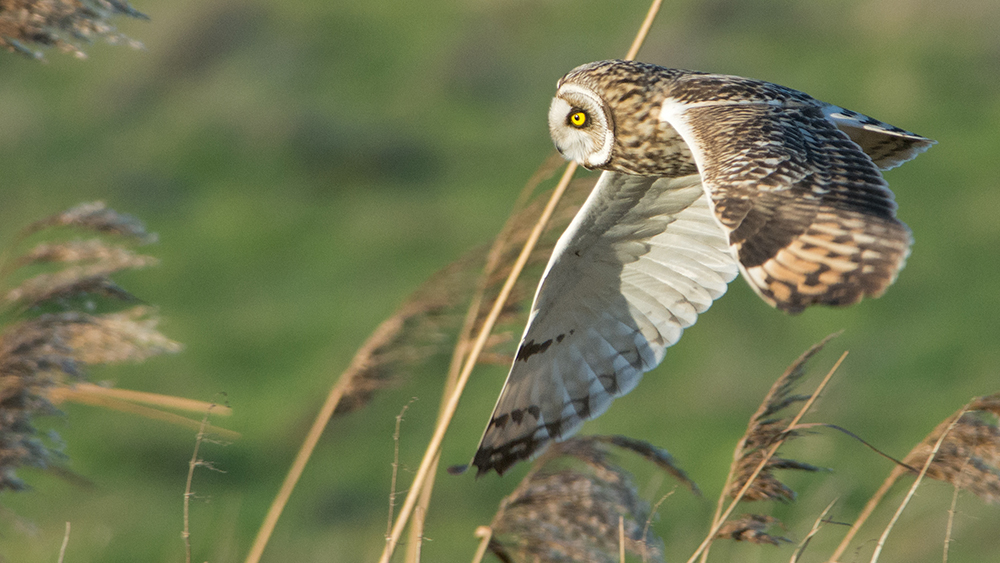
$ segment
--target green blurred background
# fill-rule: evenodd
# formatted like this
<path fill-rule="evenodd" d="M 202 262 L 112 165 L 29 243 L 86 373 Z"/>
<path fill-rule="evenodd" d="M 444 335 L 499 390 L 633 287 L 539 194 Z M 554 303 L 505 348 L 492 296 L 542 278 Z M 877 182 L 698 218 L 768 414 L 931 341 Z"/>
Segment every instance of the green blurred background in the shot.
<path fill-rule="evenodd" d="M 160 267 L 117 278 L 123 286 L 160 308 L 163 332 L 186 345 L 184 353 L 91 373 L 120 387 L 211 400 L 224 390 L 236 414 L 216 421 L 244 436 L 226 447 L 206 443 L 201 454 L 226 473 L 197 472 L 191 527 L 196 561 L 241 561 L 322 398 L 367 335 L 430 274 L 497 234 L 523 184 L 551 151 L 545 115 L 557 78 L 580 63 L 623 56 L 649 5 L 644 1 L 240 1 L 136 1 L 152 22 L 115 20 L 120 30 L 145 44 L 145 51 L 93 44 L 86 62 L 52 51 L 43 64 L 3 52 L 0 86 L 0 235 L 8 241 L 20 225 L 95 198 L 144 220 L 161 241 L 146 250 L 162 259 Z M 940 141 L 927 154 L 886 175 L 916 240 L 907 267 L 885 297 L 844 310 L 812 310 L 793 318 L 765 306 L 741 280 L 696 324 L 641 386 L 582 432 L 621 433 L 668 448 L 706 493 L 701 500 L 680 489 L 661 506 L 656 531 L 665 539 L 667 560 L 685 559 L 702 540 L 736 440 L 774 378 L 802 351 L 831 332 L 845 330 L 815 362 L 813 384 L 844 349 L 851 353 L 809 420 L 841 424 L 898 457 L 971 397 L 997 391 L 1000 243 L 1000 4 L 994 0 L 902 0 L 833 2 L 680 0 L 666 2 L 639 59 L 663 65 L 743 75 L 786 85 Z M 151 420 L 70 404 L 48 423 L 63 438 L 71 469 L 94 482 L 82 488 L 40 471 L 20 472 L 35 490 L 1 496 L 0 555 L 7 561 L 55 561 L 67 521 L 73 522 L 66 562 L 182 561 L 181 504 L 195 433 Z M 441 355 L 415 371 L 406 385 L 380 394 L 368 408 L 332 422 L 278 526 L 264 561 L 372 561 L 384 544 L 395 416 L 413 396 L 401 433 L 402 481 L 412 477 L 431 431 L 447 360 Z M 834 469 L 831 474 L 787 476 L 800 500 L 774 509 L 791 539 L 802 539 L 823 507 L 839 497 L 832 519 L 850 522 L 892 465 L 844 436 L 821 431 L 786 448 L 787 456 Z M 468 561 L 475 550 L 474 528 L 487 522 L 527 467 L 520 467 L 501 479 L 439 476 L 428 522 L 424 561 Z M 951 488 L 927 483 L 886 548 L 882 561 L 940 561 Z M 501 366 L 476 371 L 444 445 L 443 464 L 465 463 L 471 455 L 506 374 Z M 950 561 L 984 561 L 995 557 L 999 514 L 969 494 L 960 498 Z M 718 544 L 713 560 L 787 561 L 790 548 Z M 653 502 L 675 486 L 634 463 L 641 491 Z M 820 561 L 845 532 L 831 524 L 807 552 Z M 902 495 L 896 493 L 859 537 L 859 544 L 876 537 Z"/>

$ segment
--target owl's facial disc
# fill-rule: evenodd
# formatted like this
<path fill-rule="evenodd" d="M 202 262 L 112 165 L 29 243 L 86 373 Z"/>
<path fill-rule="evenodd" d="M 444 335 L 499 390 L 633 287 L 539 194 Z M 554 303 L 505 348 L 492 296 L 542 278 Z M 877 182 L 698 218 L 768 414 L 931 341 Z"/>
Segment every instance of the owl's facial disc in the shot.
<path fill-rule="evenodd" d="M 574 84 L 563 84 L 559 88 L 549 110 L 549 126 L 551 135 L 556 147 L 563 156 L 576 162 L 587 168 L 598 168 L 610 162 L 614 139 L 613 125 L 602 100 L 590 89 Z"/>

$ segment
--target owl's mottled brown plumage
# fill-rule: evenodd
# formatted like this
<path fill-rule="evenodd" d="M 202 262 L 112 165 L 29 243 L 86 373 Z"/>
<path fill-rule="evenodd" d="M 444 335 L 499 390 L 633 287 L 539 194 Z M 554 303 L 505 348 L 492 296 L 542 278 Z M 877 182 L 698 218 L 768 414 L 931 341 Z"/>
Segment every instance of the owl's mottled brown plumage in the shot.
<path fill-rule="evenodd" d="M 603 61 L 578 67 L 561 79 L 549 113 L 550 131 L 560 153 L 588 168 L 605 171 L 587 202 L 559 241 L 542 280 L 518 354 L 474 460 L 480 473 L 493 469 L 501 473 L 517 461 L 535 455 L 549 440 L 569 437 L 584 420 L 600 415 L 614 398 L 632 390 L 643 373 L 658 365 L 665 352 L 725 288 L 738 269 L 763 300 L 791 314 L 815 304 L 845 305 L 882 294 L 905 263 L 911 241 L 909 229 L 895 217 L 896 204 L 880 171 L 899 165 L 927 149 L 934 141 L 784 87 L 747 78 L 670 69 L 629 61 Z"/>

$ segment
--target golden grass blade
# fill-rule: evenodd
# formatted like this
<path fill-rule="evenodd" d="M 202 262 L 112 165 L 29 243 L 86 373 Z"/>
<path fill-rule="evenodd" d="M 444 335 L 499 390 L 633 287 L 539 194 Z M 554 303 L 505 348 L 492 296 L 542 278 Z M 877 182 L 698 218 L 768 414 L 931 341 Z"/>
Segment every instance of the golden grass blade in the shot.
<path fill-rule="evenodd" d="M 70 534 L 71 526 L 70 522 L 68 520 L 66 523 L 64 535 L 59 554 L 57 561 L 57 563 L 64 563 L 65 558 L 65 554 L 68 544 Z"/>
<path fill-rule="evenodd" d="M 203 412 L 212 407 L 213 414 L 227 416 L 232 415 L 232 408 L 203 401 L 153 393 L 124 389 L 103 387 L 95 384 L 84 382 L 78 382 L 71 386 L 61 386 L 53 388 L 49 394 L 50 399 L 55 405 L 64 401 L 77 402 L 87 402 L 85 397 L 94 396 L 106 397 L 122 401 L 151 405 L 163 408 L 169 408 L 194 412 Z"/>
<path fill-rule="evenodd" d="M 634 60 L 643 44 L 648 33 L 661 7 L 662 0 L 654 0 L 651 4 L 646 16 L 640 27 L 624 60 Z"/>
<path fill-rule="evenodd" d="M 619 515 L 618 521 L 619 555 L 619 559 L 620 563 L 625 563 L 625 537 L 624 516 Z"/>
<path fill-rule="evenodd" d="M 492 535 L 492 531 L 490 527 L 486 526 L 479 526 L 475 532 L 475 537 L 480 538 L 480 543 L 475 553 L 471 563 L 481 563 L 484 556 L 489 546 Z"/>
<path fill-rule="evenodd" d="M 126 413 L 137 415 L 154 420 L 159 420 L 187 428 L 196 430 L 200 429 L 200 422 L 172 413 L 136 404 L 106 395 L 98 394 L 81 393 L 73 396 L 71 400 L 75 403 L 115 410 Z M 225 440 L 235 440 L 241 437 L 240 433 L 208 424 L 207 430 Z"/>
<path fill-rule="evenodd" d="M 785 438 L 781 438 L 770 447 L 764 457 L 717 522 L 713 524 L 709 533 L 686 563 L 694 563 L 709 546 L 723 524 L 752 485 L 754 480 L 764 469 L 769 461 L 784 442 Z M 800 420 L 806 414 L 848 354 L 846 350 L 837 361 L 786 428 L 786 432 L 793 430 Z"/>
<path fill-rule="evenodd" d="M 809 544 L 814 536 L 818 533 L 822 526 L 823 521 L 836 503 L 838 499 L 834 499 L 821 513 L 814 522 L 813 526 L 806 536 L 794 551 L 789 563 L 797 563 L 802 554 Z"/>
<path fill-rule="evenodd" d="M 408 495 L 400 512 L 380 559 L 381 563 L 388 563 L 415 504 L 433 461 L 437 456 L 445 433 L 457 407 L 459 400 L 480 352 L 484 347 L 494 324 L 515 282 L 563 193 L 568 185 L 576 168 L 575 163 L 570 163 L 557 186 L 517 260 L 512 270 L 469 353 L 468 357 L 454 389 L 445 408 L 441 421 L 437 426 L 415 476 Z"/>
<path fill-rule="evenodd" d="M 329 420 L 332 416 L 346 390 L 351 383 L 351 377 L 341 377 L 331 389 L 300 448 L 278 493 L 273 501 L 257 534 L 245 561 L 247 563 L 258 563 L 281 514 Z"/>

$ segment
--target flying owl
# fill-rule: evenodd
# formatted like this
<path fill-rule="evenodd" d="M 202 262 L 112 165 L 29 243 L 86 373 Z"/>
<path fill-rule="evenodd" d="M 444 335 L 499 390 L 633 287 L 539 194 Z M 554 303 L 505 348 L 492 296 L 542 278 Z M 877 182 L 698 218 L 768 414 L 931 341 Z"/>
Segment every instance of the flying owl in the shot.
<path fill-rule="evenodd" d="M 560 80 L 548 114 L 550 133 L 560 154 L 587 168 L 605 171 L 557 244 L 543 274 L 513 365 L 473 460 L 479 475 L 493 469 L 500 475 L 518 461 L 535 456 L 551 441 L 569 438 L 585 420 L 601 415 L 614 399 L 631 391 L 643 375 L 661 362 L 665 353 L 741 272 L 754 291 L 770 305 L 792 314 L 814 304 L 847 305 L 882 294 L 903 267 L 911 241 L 909 229 L 895 217 L 896 204 L 880 172 L 904 163 L 930 147 L 934 141 L 782 86 L 740 77 L 672 69 L 615 59 L 579 66 Z"/>

